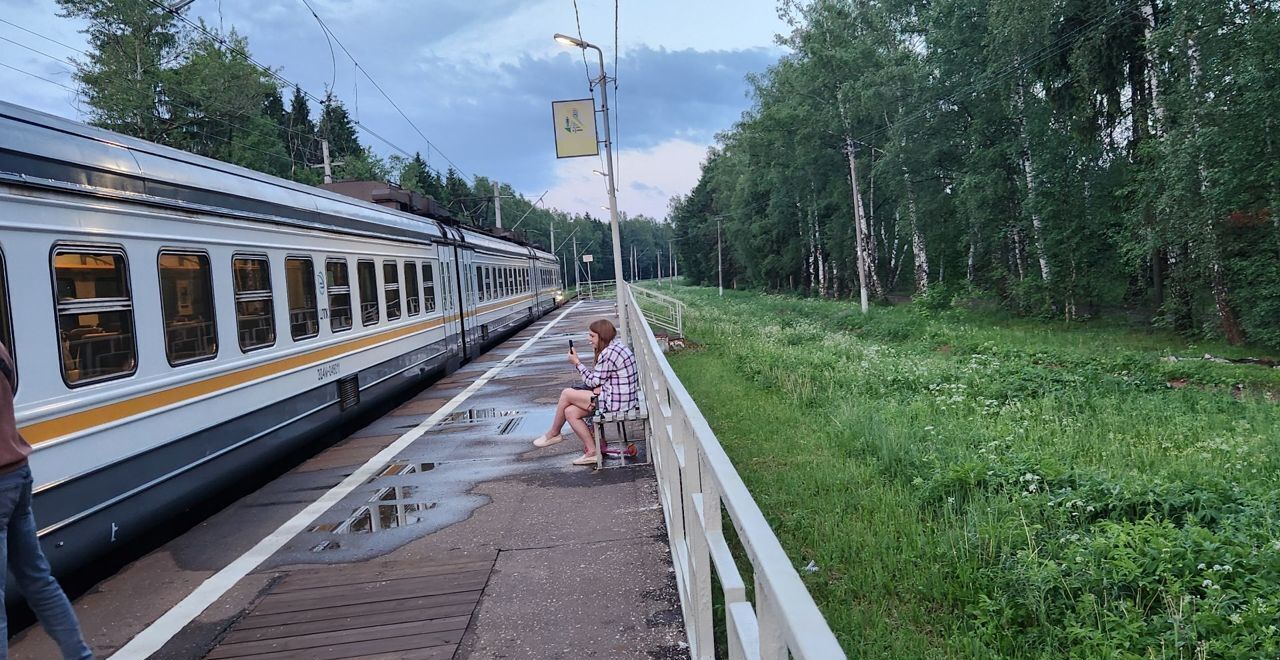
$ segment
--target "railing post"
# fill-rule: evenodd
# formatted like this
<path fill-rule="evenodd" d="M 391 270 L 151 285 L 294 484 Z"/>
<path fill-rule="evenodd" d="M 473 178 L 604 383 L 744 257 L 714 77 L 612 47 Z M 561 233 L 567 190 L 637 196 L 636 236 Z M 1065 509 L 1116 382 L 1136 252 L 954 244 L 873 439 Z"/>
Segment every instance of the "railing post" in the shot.
<path fill-rule="evenodd" d="M 760 655 L 761 660 L 788 660 L 789 656 L 779 618 L 778 606 L 770 592 L 769 586 L 758 570 L 754 578 L 755 608 L 759 633 Z"/>
<path fill-rule="evenodd" d="M 693 617 L 686 616 L 686 621 L 692 620 L 693 630 L 688 631 L 691 642 L 691 656 L 696 660 L 714 660 L 713 616 L 711 594 L 711 573 L 709 549 L 706 534 L 706 521 L 703 515 L 707 502 L 702 492 L 702 461 L 698 440 L 694 437 L 686 415 L 679 415 L 674 427 L 682 438 L 685 449 L 686 462 L 683 472 L 683 488 L 686 499 L 686 515 L 696 518 L 694 524 L 685 527 L 694 531 L 689 540 L 690 588 L 690 599 L 693 611 Z M 703 505 L 699 507 L 693 505 L 693 499 L 696 494 Z"/>

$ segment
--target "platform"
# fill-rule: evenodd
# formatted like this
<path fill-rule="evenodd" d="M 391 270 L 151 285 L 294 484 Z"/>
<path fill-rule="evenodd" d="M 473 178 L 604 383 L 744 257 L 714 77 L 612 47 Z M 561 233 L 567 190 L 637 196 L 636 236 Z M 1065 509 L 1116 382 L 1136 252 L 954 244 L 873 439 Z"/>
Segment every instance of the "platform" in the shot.
<path fill-rule="evenodd" d="M 687 658 L 678 596 L 651 467 L 597 471 L 568 464 L 583 449 L 566 425 L 565 443 L 537 450 L 529 442 L 548 426 L 559 389 L 579 381 L 566 356 L 568 338 L 584 347 L 587 323 L 614 314 L 611 302 L 583 302 L 555 311 L 388 414 L 120 571 L 74 602 L 85 633 L 97 657 L 136 658 L 543 658 Z M 56 649 L 37 625 L 11 640 L 11 658 L 56 658 Z"/>

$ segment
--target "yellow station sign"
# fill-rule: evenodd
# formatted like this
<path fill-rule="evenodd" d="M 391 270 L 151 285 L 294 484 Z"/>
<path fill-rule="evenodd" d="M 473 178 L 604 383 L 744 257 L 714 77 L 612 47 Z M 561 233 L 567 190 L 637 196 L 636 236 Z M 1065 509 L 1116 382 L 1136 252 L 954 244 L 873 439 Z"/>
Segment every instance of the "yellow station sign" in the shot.
<path fill-rule="evenodd" d="M 595 108 L 593 98 L 552 102 L 553 119 L 555 127 L 555 138 L 557 158 L 567 158 L 598 155 L 599 149 L 595 118 Z"/>

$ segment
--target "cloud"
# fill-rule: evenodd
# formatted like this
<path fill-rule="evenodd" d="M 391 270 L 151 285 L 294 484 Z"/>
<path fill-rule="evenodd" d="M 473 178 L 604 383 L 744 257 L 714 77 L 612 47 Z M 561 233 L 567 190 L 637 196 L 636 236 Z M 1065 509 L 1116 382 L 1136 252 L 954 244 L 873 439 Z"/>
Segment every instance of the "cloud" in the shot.
<path fill-rule="evenodd" d="M 312 4 L 355 57 L 413 122 L 413 126 L 356 70 L 337 44 L 333 61 L 321 28 L 296 0 L 259 0 L 249 3 L 199 1 L 186 12 L 189 18 L 236 29 L 249 39 L 251 54 L 318 97 L 329 85 L 359 120 L 408 153 L 419 151 L 439 170 L 454 166 L 468 174 L 481 174 L 506 182 L 532 198 L 548 188 L 557 188 L 565 210 L 598 212 L 604 198 L 602 181 L 590 173 L 589 159 L 556 161 L 550 120 L 550 101 L 588 96 L 582 53 L 555 45 L 549 34 L 577 28 L 572 5 L 558 0 L 494 0 L 476 3 L 407 3 L 397 0 L 312 0 Z M 622 7 L 618 88 L 608 90 L 615 121 L 615 142 L 621 149 L 620 203 L 625 211 L 663 217 L 667 198 L 692 186 L 704 149 L 748 107 L 746 73 L 762 71 L 778 59 L 783 50 L 767 44 L 777 22 L 771 5 L 712 0 L 692 6 L 667 0 Z M 53 0 L 0 0 L 7 19 L 82 48 L 81 23 L 57 17 Z M 64 89 L 0 68 L 0 86 L 9 100 L 73 118 L 84 118 Z M 606 64 L 612 73 L 613 5 L 579 1 L 583 32 L 607 49 Z M 40 64 L 15 47 L 0 44 L 0 61 L 46 74 L 51 63 Z M 63 49 L 2 25 L 0 34 L 66 55 Z M 384 156 L 396 150 L 367 133 L 362 138 Z M 733 11 L 734 30 L 708 27 Z M 678 11 L 689 24 L 673 24 L 669 16 Z M 595 76 L 597 61 L 589 58 L 588 71 Z"/>
<path fill-rule="evenodd" d="M 673 196 L 685 194 L 696 184 L 707 149 L 706 145 L 682 139 L 672 139 L 644 149 L 624 149 L 621 153 L 617 174 L 619 209 L 633 216 L 642 214 L 658 219 L 665 218 L 669 201 Z M 554 171 L 555 181 L 545 199 L 548 206 L 578 213 L 587 213 L 600 218 L 608 204 L 607 187 L 604 179 L 591 171 L 600 168 L 600 160 L 591 158 L 578 158 L 559 161 Z"/>

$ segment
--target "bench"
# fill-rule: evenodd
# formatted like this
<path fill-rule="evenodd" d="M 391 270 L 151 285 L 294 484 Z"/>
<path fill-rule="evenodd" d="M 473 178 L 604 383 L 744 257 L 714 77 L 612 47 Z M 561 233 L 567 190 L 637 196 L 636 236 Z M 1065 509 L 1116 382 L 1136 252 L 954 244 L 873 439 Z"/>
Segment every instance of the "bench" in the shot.
<path fill-rule="evenodd" d="M 606 455 L 609 459 L 617 458 L 617 464 L 607 467 L 624 467 L 628 465 L 648 464 L 650 460 L 648 441 L 650 434 L 647 409 L 642 399 L 636 407 L 628 411 L 608 412 L 597 412 L 589 420 L 592 425 L 597 441 L 597 454 L 596 469 L 605 468 Z M 638 438 L 628 432 L 628 423 L 642 423 L 642 430 Z M 612 424 L 618 431 L 611 442 L 605 429 Z M 617 448 L 611 450 L 611 444 Z M 636 445 L 644 445 L 642 449 Z"/>

